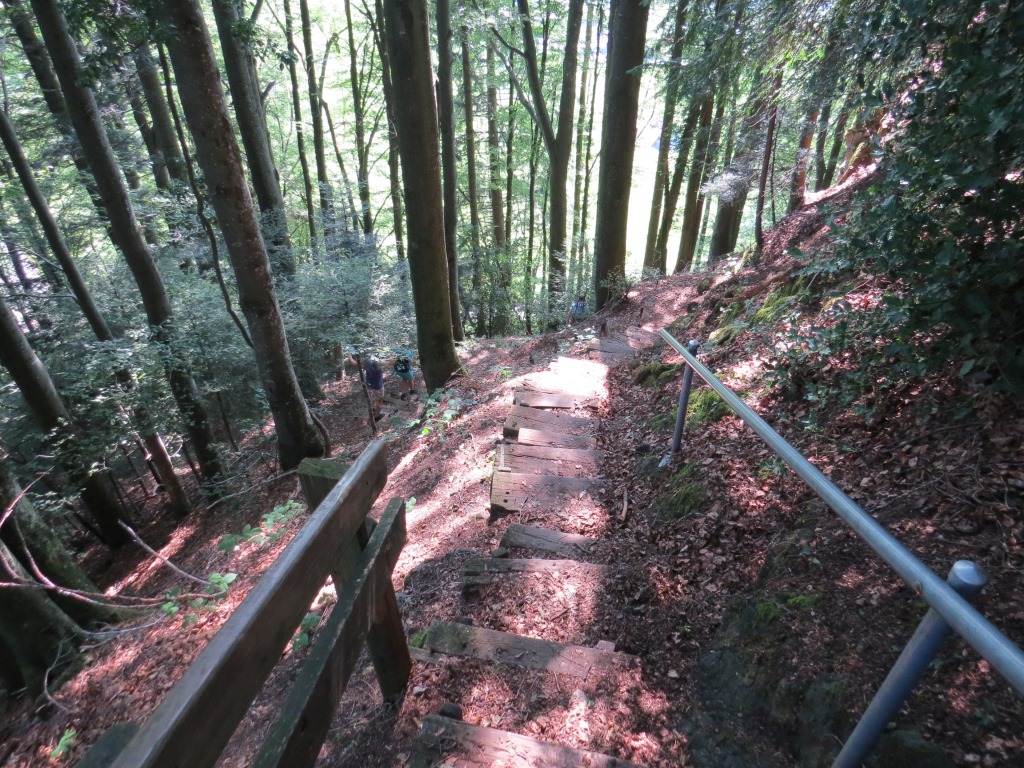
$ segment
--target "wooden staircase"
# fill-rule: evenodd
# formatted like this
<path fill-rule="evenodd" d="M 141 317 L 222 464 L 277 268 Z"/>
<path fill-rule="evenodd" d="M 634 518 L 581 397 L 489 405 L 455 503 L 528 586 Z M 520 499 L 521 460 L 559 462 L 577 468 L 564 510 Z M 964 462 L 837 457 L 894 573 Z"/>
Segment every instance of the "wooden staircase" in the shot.
<path fill-rule="evenodd" d="M 508 527 L 492 557 L 469 560 L 464 564 L 463 594 L 471 596 L 502 589 L 503 580 L 518 576 L 559 577 L 571 573 L 602 579 L 607 569 L 600 561 L 601 540 L 555 528 L 567 502 L 588 496 L 594 500 L 605 484 L 598 471 L 605 455 L 597 448 L 595 408 L 599 400 L 595 394 L 582 394 L 561 384 L 604 381 L 608 350 L 595 349 L 599 362 L 561 357 L 527 386 L 516 391 L 495 456 L 490 499 L 493 516 L 526 512 L 532 520 L 550 521 L 551 528 L 515 523 Z M 613 642 L 600 641 L 592 648 L 475 626 L 466 619 L 453 622 L 434 621 L 427 630 L 421 648 L 412 650 L 415 659 L 428 662 L 451 656 L 523 668 L 590 682 L 617 671 L 638 666 L 637 658 L 616 651 Z M 430 715 L 421 722 L 418 749 L 409 764 L 417 768 L 505 766 L 627 768 L 636 764 L 604 754 L 546 742 L 534 737 L 461 722 L 461 707 L 448 703 L 438 715 Z M 615 349 L 620 360 L 626 353 Z"/>

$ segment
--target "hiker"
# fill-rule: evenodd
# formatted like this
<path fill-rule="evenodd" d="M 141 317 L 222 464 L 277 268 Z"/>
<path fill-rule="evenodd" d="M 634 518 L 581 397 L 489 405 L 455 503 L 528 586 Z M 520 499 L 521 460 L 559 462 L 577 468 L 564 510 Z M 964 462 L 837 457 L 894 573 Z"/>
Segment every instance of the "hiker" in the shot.
<path fill-rule="evenodd" d="M 364 365 L 365 385 L 369 395 L 374 421 L 379 420 L 383 415 L 381 411 L 384 399 L 384 375 L 377 358 L 371 355 L 367 357 Z"/>
<path fill-rule="evenodd" d="M 583 320 L 587 310 L 586 305 L 586 300 L 584 295 L 579 295 L 576 301 L 572 302 L 568 313 L 566 322 L 569 324 L 574 324 Z"/>
<path fill-rule="evenodd" d="M 393 365 L 393 369 L 400 381 L 400 398 L 404 400 L 416 393 L 414 377 L 415 377 L 413 360 L 411 351 L 406 350 L 399 350 Z"/>

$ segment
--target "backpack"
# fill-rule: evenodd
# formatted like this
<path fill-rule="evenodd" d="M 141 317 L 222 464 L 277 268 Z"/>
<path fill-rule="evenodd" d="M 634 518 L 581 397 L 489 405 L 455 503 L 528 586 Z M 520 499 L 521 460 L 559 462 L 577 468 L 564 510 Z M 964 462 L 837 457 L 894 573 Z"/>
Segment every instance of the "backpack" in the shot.
<path fill-rule="evenodd" d="M 397 358 L 393 369 L 398 373 L 408 373 L 411 369 L 411 364 L 409 359 L 406 355 L 402 355 Z"/>

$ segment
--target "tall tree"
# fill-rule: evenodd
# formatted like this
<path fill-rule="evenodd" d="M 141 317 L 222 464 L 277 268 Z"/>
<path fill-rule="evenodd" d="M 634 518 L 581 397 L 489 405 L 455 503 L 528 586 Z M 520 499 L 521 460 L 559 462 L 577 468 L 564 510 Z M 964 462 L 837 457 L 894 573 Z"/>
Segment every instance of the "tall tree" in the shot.
<path fill-rule="evenodd" d="M 220 41 L 237 124 L 245 151 L 251 181 L 261 213 L 263 233 L 275 274 L 294 274 L 295 266 L 287 224 L 285 203 L 266 122 L 253 54 L 244 34 L 243 26 L 245 21 L 241 14 L 239 0 L 214 0 L 212 7 Z"/>
<path fill-rule="evenodd" d="M 395 113 L 402 167 L 408 225 L 408 254 L 416 316 L 420 360 L 427 387 L 432 390 L 444 385 L 459 368 L 452 332 L 445 251 L 436 109 L 431 78 L 430 43 L 426 0 L 384 0 L 385 29 L 395 95 Z"/>
<path fill-rule="evenodd" d="M 643 63 L 649 5 L 643 0 L 613 0 L 610 14 L 608 60 L 605 81 L 605 105 L 596 215 L 594 284 L 595 306 L 600 309 L 610 298 L 609 282 L 625 277 L 626 234 L 640 85 L 638 70 Z"/>
<path fill-rule="evenodd" d="M 168 42 L 168 49 L 182 97 L 186 119 L 194 140 L 196 155 L 208 185 L 218 191 L 212 201 L 227 245 L 238 289 L 240 304 L 247 322 L 262 383 L 277 429 L 279 461 L 284 469 L 292 469 L 305 457 L 323 455 L 328 448 L 322 440 L 301 393 L 292 364 L 287 338 L 274 290 L 269 260 L 243 171 L 241 156 L 231 126 L 209 35 L 197 0 L 169 0 L 161 4 L 160 17 L 173 32 Z"/>
<path fill-rule="evenodd" d="M 315 252 L 319 249 L 319 239 L 313 195 L 313 185 L 307 157 L 301 105 L 301 94 L 296 63 L 298 55 L 294 42 L 293 29 L 293 19 L 290 0 L 283 0 L 286 42 L 288 49 L 287 64 L 291 87 L 293 119 L 297 148 L 302 174 L 306 210 L 311 249 Z"/>
<path fill-rule="evenodd" d="M 473 307 L 476 309 L 478 321 L 484 315 L 482 301 L 482 276 L 480 232 L 481 224 L 480 218 L 476 166 L 476 142 L 474 125 L 473 86 L 471 62 L 469 47 L 469 30 L 467 25 L 462 25 L 461 30 L 462 89 L 464 116 L 466 168 L 467 172 L 467 194 L 470 210 L 470 238 L 472 249 L 472 272 L 471 283 Z"/>
<path fill-rule="evenodd" d="M 768 184 L 768 180 L 775 143 L 775 135 L 778 112 L 778 101 L 783 79 L 783 73 L 781 67 L 776 73 L 772 82 L 772 89 L 768 104 L 768 119 L 763 157 L 758 183 L 758 194 L 755 213 L 755 241 L 759 252 L 763 246 L 764 241 L 763 216 Z"/>
<path fill-rule="evenodd" d="M 680 90 L 683 48 L 689 0 L 677 0 L 672 33 L 672 39 L 665 85 L 665 101 L 659 142 L 647 239 L 644 254 L 644 267 L 656 269 L 664 274 L 665 264 L 664 253 L 658 254 L 655 249 L 664 197 L 670 173 L 669 156 L 675 119 L 675 113 Z"/>
<path fill-rule="evenodd" d="M 361 228 L 366 235 L 373 233 L 373 219 L 371 207 L 369 174 L 370 168 L 370 153 L 366 133 L 366 99 L 358 64 L 358 58 L 361 46 L 357 45 L 351 9 L 351 0 L 345 0 L 345 8 L 349 55 L 350 85 L 352 93 L 352 110 L 356 144 L 357 164 L 357 181 L 361 212 Z"/>
<path fill-rule="evenodd" d="M 529 0 L 516 0 L 522 28 L 523 52 L 531 98 L 530 102 L 524 101 L 533 118 L 540 126 L 549 161 L 549 193 L 550 197 L 548 243 L 548 284 L 549 302 L 553 305 L 558 304 L 565 289 L 568 192 L 568 168 L 572 150 L 578 44 L 583 14 L 583 0 L 568 0 L 568 10 L 557 124 L 557 129 L 551 119 L 544 93 L 530 13 Z"/>
<path fill-rule="evenodd" d="M 188 183 L 181 146 L 178 141 L 168 105 L 161 84 L 161 79 L 158 65 L 148 44 L 142 44 L 133 56 L 138 77 L 152 122 L 153 138 L 158 157 L 154 162 L 162 165 L 170 179 L 182 184 Z"/>
<path fill-rule="evenodd" d="M 312 26 L 308 0 L 299 0 L 305 68 L 310 109 L 315 162 L 316 167 L 321 213 L 326 241 L 329 232 L 333 229 L 333 191 L 326 164 L 325 138 L 323 128 L 320 87 L 317 82 L 315 55 L 312 38 Z"/>
<path fill-rule="evenodd" d="M 84 151 L 110 221 L 109 235 L 125 260 L 137 284 L 151 330 L 152 339 L 160 348 L 170 389 L 179 409 L 205 478 L 213 479 L 221 475 L 221 465 L 216 450 L 207 412 L 187 363 L 177 352 L 178 333 L 168 294 L 152 254 L 140 231 L 132 202 L 118 168 L 91 87 L 87 84 L 77 48 L 56 0 L 32 0 L 32 5 L 63 93 L 75 132 Z"/>
<path fill-rule="evenodd" d="M 383 35 L 383 8 L 381 0 L 375 0 L 374 10 L 373 33 L 381 63 L 382 86 L 385 99 L 388 124 L 388 156 L 389 180 L 392 204 L 397 257 L 400 261 L 405 259 L 405 240 L 403 228 L 403 216 L 400 165 L 395 117 L 395 108 L 390 63 Z"/>
<path fill-rule="evenodd" d="M 457 227 L 458 221 L 458 197 L 456 160 L 454 100 L 452 76 L 453 53 L 450 0 L 437 0 L 436 9 L 438 48 L 438 94 L 443 174 L 444 218 L 446 254 L 448 269 L 449 296 L 453 334 L 455 341 L 462 341 L 465 337 L 462 323 L 458 271 Z"/>
<path fill-rule="evenodd" d="M 815 130 L 819 114 L 818 109 L 813 109 L 807 116 L 801 128 L 791 181 L 791 186 L 789 199 L 788 212 L 793 212 L 802 207 L 806 188 L 807 169 L 810 160 L 812 143 L 814 139 Z"/>

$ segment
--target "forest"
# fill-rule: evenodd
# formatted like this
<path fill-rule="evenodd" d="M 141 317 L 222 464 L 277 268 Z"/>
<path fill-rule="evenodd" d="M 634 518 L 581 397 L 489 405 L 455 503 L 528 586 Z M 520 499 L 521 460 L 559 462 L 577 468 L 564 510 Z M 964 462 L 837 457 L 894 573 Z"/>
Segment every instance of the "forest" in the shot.
<path fill-rule="evenodd" d="M 371 355 L 389 362 L 400 349 L 413 350 L 429 415 L 453 413 L 451 382 L 480 374 L 472 361 L 481 344 L 522 343 L 565 332 L 574 301 L 585 300 L 589 316 L 627 305 L 636 286 L 693 274 L 694 283 L 768 263 L 772 228 L 846 184 L 853 190 L 843 204 L 823 204 L 831 242 L 820 254 L 787 249 L 793 261 L 779 281 L 805 289 L 876 280 L 878 299 L 862 309 L 832 298 L 828 324 L 768 352 L 777 391 L 879 422 L 887 404 L 942 377 L 967 393 L 990 392 L 1015 404 L 1024 390 L 1024 92 L 1024 7 L 1000 0 L 515 0 L 432 0 L 2 0 L 0 141 L 0 691 L 6 706 L 45 697 L 107 628 L 143 615 L 172 621 L 185 599 L 112 587 L 122 559 L 154 552 L 146 540 L 237 507 L 239 495 L 293 473 L 303 459 L 344 453 L 395 425 L 377 424 L 357 397 L 358 424 L 339 427 L 331 393 Z M 210 593 L 227 593 L 230 579 L 218 572 L 199 580 Z M 748 322 L 730 315 L 727 343 Z M 1003 504 L 1019 516 L 1019 488 Z M 832 371 L 826 382 L 807 372 L 821 365 Z"/>

